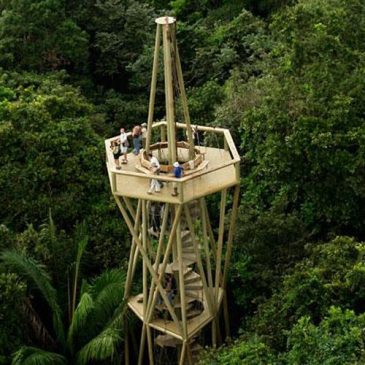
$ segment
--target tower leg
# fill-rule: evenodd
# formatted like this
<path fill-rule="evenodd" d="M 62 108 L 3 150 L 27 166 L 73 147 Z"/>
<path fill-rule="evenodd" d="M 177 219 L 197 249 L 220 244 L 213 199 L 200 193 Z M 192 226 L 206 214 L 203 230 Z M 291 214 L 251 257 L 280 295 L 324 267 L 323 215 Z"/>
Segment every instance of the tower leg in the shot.
<path fill-rule="evenodd" d="M 126 318 L 125 318 L 124 322 L 125 332 L 124 350 L 125 358 L 125 365 L 129 365 L 130 364 L 129 351 L 129 340 L 128 331 L 129 333 L 128 322 Z"/>

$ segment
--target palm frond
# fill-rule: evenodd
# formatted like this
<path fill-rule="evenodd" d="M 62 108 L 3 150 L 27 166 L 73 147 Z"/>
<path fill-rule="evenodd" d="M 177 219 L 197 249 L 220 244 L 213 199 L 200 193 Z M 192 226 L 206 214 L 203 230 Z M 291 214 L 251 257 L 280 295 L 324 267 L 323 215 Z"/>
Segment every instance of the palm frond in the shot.
<path fill-rule="evenodd" d="M 58 354 L 52 352 L 48 352 L 37 348 L 31 347 L 21 347 L 13 356 L 12 365 L 66 365 L 67 361 L 64 357 Z"/>
<path fill-rule="evenodd" d="M 78 236 L 77 242 L 78 242 L 76 259 L 75 264 L 74 283 L 73 287 L 72 306 L 72 317 L 75 310 L 76 304 L 77 289 L 78 281 L 80 266 L 81 259 L 85 251 L 88 241 L 88 237 L 86 233 L 86 231 L 85 224 L 82 224 L 77 227 L 77 238 Z"/>
<path fill-rule="evenodd" d="M 57 301 L 57 292 L 51 283 L 51 279 L 44 266 L 33 259 L 24 255 L 18 253 L 15 251 L 9 250 L 3 252 L 0 258 L 4 265 L 15 272 L 20 276 L 27 280 L 27 282 L 33 284 L 35 287 L 41 294 L 52 310 L 53 322 L 53 326 L 58 340 L 63 344 L 64 342 L 64 331 L 62 321 L 62 313 Z"/>
<path fill-rule="evenodd" d="M 122 340 L 120 335 L 120 331 L 114 328 L 107 328 L 96 337 L 86 344 L 77 354 L 76 359 L 76 363 L 79 365 L 85 365 L 90 363 L 90 361 L 99 361 L 108 359 L 112 360 L 117 354 L 117 349 L 120 344 Z"/>
<path fill-rule="evenodd" d="M 83 330 L 90 319 L 90 317 L 95 307 L 93 300 L 88 293 L 84 293 L 81 298 L 77 307 L 74 313 L 69 329 L 67 339 L 67 345 L 72 355 L 74 346 L 74 338 L 78 336 L 79 333 Z"/>
<path fill-rule="evenodd" d="M 95 303 L 96 311 L 96 319 L 102 323 L 107 322 L 111 317 L 116 309 L 123 301 L 125 277 L 125 273 L 119 270 L 115 269 L 106 271 L 93 281 L 92 285 L 90 287 L 90 293 L 94 299 Z"/>

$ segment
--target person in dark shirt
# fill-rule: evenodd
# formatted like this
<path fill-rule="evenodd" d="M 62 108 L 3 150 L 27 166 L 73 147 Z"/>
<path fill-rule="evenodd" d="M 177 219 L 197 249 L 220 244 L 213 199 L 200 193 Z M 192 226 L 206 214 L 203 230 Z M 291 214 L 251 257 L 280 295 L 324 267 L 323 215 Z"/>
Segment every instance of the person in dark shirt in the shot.
<path fill-rule="evenodd" d="M 175 178 L 181 178 L 183 175 L 183 170 L 184 170 L 182 166 L 180 166 L 179 162 L 175 162 L 173 165 L 173 173 Z M 173 191 L 172 196 L 177 196 L 178 194 L 178 190 L 177 183 L 175 182 L 173 182 Z"/>

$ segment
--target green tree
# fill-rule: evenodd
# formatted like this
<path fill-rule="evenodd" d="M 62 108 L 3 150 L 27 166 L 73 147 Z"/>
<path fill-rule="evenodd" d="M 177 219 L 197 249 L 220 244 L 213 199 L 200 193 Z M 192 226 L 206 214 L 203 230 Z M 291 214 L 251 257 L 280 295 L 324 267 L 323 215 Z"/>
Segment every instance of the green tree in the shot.
<path fill-rule="evenodd" d="M 331 307 L 327 316 L 326 316 L 317 327 L 310 321 L 310 317 L 302 317 L 290 332 L 288 340 L 288 353 L 284 355 L 287 365 L 300 365 L 305 364 L 318 365 L 322 364 L 331 365 L 359 365 L 364 363 L 365 359 L 364 355 L 365 345 L 363 335 L 363 329 L 365 325 L 365 315 L 356 315 L 353 311 L 347 310 L 343 310 L 337 307 Z"/>
<path fill-rule="evenodd" d="M 364 104 L 364 79 L 363 75 L 364 59 L 364 29 L 361 25 L 364 19 L 365 9 L 363 2 L 358 0 L 345 1 L 339 0 L 323 1 L 303 0 L 275 16 L 271 29 L 278 42 L 271 53 L 271 61 L 263 77 L 254 80 L 250 88 L 246 86 L 240 89 L 246 91 L 241 100 L 250 92 L 257 97 L 243 114 L 236 98 L 231 100 L 241 115 L 234 119 L 239 120 L 242 133 L 242 149 L 246 167 L 243 182 L 245 189 L 245 204 L 262 212 L 272 207 L 297 214 L 307 227 L 324 235 L 329 229 L 337 233 L 348 232 L 359 235 L 363 230 L 364 204 L 364 190 L 361 182 L 364 177 L 364 130 L 363 126 Z"/>
<path fill-rule="evenodd" d="M 0 17 L 0 66 L 10 69 L 37 70 L 41 71 L 58 69 L 65 67 L 79 67 L 85 63 L 87 58 L 88 35 L 79 28 L 75 22 L 66 16 L 64 0 L 38 0 L 30 2 L 26 0 L 16 0 L 12 1 L 0 1 L 0 7 L 2 11 Z"/>
<path fill-rule="evenodd" d="M 0 272 L 0 324 L 1 328 L 0 339 L 0 364 L 6 364 L 8 358 L 21 344 L 25 337 L 24 329 L 19 326 L 19 319 L 24 320 L 25 318 L 26 286 L 16 274 Z M 24 314 L 24 318 L 18 314 Z"/>
<path fill-rule="evenodd" d="M 276 357 L 270 348 L 256 336 L 254 336 L 247 341 L 243 340 L 238 340 L 226 347 L 224 346 L 217 350 L 207 350 L 201 357 L 199 363 L 201 365 L 229 365 L 227 364 L 236 365 L 273 365 L 277 364 Z"/>
<path fill-rule="evenodd" d="M 365 277 L 364 244 L 347 237 L 338 237 L 327 243 L 307 245 L 309 255 L 296 265 L 292 272 L 285 276 L 281 287 L 278 288 L 271 298 L 259 306 L 257 314 L 251 318 L 251 329 L 264 337 L 266 342 L 270 344 L 275 348 L 283 350 L 286 345 L 288 332 L 299 319 L 304 316 L 309 316 L 314 323 L 318 324 L 326 315 L 332 305 L 353 310 L 357 313 L 365 313 L 365 299 L 363 287 L 365 283 Z"/>
<path fill-rule="evenodd" d="M 97 76 L 101 77 L 103 82 L 110 80 L 110 85 L 123 90 L 127 90 L 129 75 L 127 71 L 127 66 L 135 61 L 143 49 L 144 43 L 153 42 L 153 15 L 152 8 L 145 3 L 132 0 L 119 0 L 115 1 L 109 0 L 98 0 L 95 5 L 97 10 L 95 17 L 95 40 L 92 45 L 93 53 L 95 60 L 95 72 Z"/>
<path fill-rule="evenodd" d="M 0 220 L 21 231 L 29 221 L 38 226 L 46 218 L 50 207 L 55 219 L 61 227 L 71 227 L 84 216 L 100 192 L 106 192 L 106 181 L 101 178 L 103 171 L 103 146 L 101 140 L 92 130 L 90 124 L 90 115 L 92 107 L 76 88 L 63 84 L 59 75 L 45 76 L 10 74 L 2 73 L 0 84 L 9 93 L 3 97 L 0 108 L 0 139 L 3 151 L 0 157 L 0 185 L 2 193 L 0 200 Z"/>

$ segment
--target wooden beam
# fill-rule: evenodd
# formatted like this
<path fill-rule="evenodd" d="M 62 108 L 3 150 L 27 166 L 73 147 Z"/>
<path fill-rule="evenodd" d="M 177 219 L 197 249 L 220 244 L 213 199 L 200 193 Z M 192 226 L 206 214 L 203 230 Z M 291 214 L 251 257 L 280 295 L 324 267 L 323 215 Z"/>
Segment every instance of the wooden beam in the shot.
<path fill-rule="evenodd" d="M 202 198 L 203 200 L 205 211 L 206 221 L 208 229 L 209 238 L 211 249 L 211 251 L 213 255 L 214 260 L 216 261 L 216 243 L 213 230 L 210 221 L 209 214 L 205 199 L 206 198 Z"/>
<path fill-rule="evenodd" d="M 224 133 L 225 140 L 227 143 L 229 147 L 231 153 L 234 159 L 240 159 L 240 157 L 236 148 L 235 144 L 231 135 L 229 131 L 230 130 L 225 129 L 223 133 Z"/>
<path fill-rule="evenodd" d="M 223 273 L 222 286 L 225 291 L 224 294 L 224 311 L 225 329 L 226 337 L 229 337 L 230 335 L 229 317 L 228 306 L 226 295 L 226 284 L 228 275 L 229 267 L 232 251 L 232 246 L 235 230 L 237 218 L 239 202 L 240 190 L 240 185 L 237 185 L 234 191 L 233 202 L 230 220 L 230 225 L 228 235 L 227 243 L 227 247 L 225 257 L 224 269 Z"/>
<path fill-rule="evenodd" d="M 163 261 L 161 269 L 161 272 L 159 272 L 158 283 L 161 287 L 161 282 L 163 278 L 172 248 L 173 244 L 175 241 L 175 236 L 178 222 L 180 221 L 181 214 L 182 208 L 180 205 L 177 209 L 171 230 L 168 242 Z M 149 307 L 147 322 L 148 323 L 150 322 L 153 312 L 155 304 L 157 297 L 157 290 L 155 290 L 151 304 Z M 182 334 L 182 331 L 181 324 L 179 323 L 180 324 L 176 324 L 179 329 L 180 326 Z M 157 284 L 153 282 L 153 286 Z"/>
<path fill-rule="evenodd" d="M 184 340 L 182 346 L 181 353 L 180 351 L 180 356 L 179 365 L 184 365 L 186 350 L 186 340 Z"/>
<path fill-rule="evenodd" d="M 144 318 L 146 318 L 147 312 L 147 294 L 148 288 L 147 271 L 147 267 L 146 260 L 143 260 L 142 271 L 143 269 L 143 276 L 142 274 L 143 282 L 143 314 Z M 143 248 L 147 253 L 147 221 L 146 206 L 146 202 L 144 199 L 142 202 L 142 240 Z"/>
<path fill-rule="evenodd" d="M 170 29 L 169 24 L 163 24 L 163 38 L 164 60 L 165 89 L 166 97 L 166 111 L 168 135 L 169 164 L 173 164 L 176 160 L 176 142 L 175 119 L 174 97 L 173 94 L 172 65 L 171 58 Z"/>
<path fill-rule="evenodd" d="M 134 240 L 132 237 L 132 244 L 130 253 L 129 258 L 127 274 L 125 287 L 124 298 L 125 299 L 129 297 L 130 290 L 131 286 L 132 278 L 134 256 L 136 251 L 136 245 Z M 136 217 L 134 227 L 134 231 L 138 231 L 139 224 L 141 213 L 141 209 L 142 203 L 140 199 L 138 202 Z"/>
<path fill-rule="evenodd" d="M 192 241 L 193 242 L 194 252 L 197 258 L 197 264 L 200 275 L 202 280 L 203 288 L 205 295 L 205 296 L 210 314 L 214 314 L 214 304 L 212 300 L 212 293 L 210 289 L 208 287 L 206 278 L 205 273 L 202 262 L 200 252 L 198 248 L 198 243 L 195 236 L 193 222 L 192 224 L 192 220 L 188 206 L 185 203 L 184 208 L 185 214 L 187 222 L 189 228 Z"/>
<path fill-rule="evenodd" d="M 156 33 L 155 43 L 154 56 L 152 74 L 151 86 L 149 103 L 149 107 L 147 125 L 146 147 L 147 154 L 149 151 L 149 147 L 151 143 L 152 121 L 153 121 L 154 109 L 156 90 L 157 78 L 159 62 L 158 63 L 160 43 L 160 38 L 161 26 L 157 24 Z"/>
<path fill-rule="evenodd" d="M 179 285 L 181 308 L 182 325 L 183 331 L 183 337 L 184 341 L 187 340 L 187 328 L 186 305 L 185 294 L 184 275 L 184 271 L 183 258 L 182 249 L 181 228 L 181 224 L 180 219 L 177 225 L 176 235 L 177 249 L 177 258 L 179 273 Z M 183 349 L 187 349 L 184 346 Z"/>
<path fill-rule="evenodd" d="M 200 198 L 199 201 L 200 210 L 200 214 L 202 218 L 202 225 L 203 241 L 206 260 L 207 266 L 207 273 L 209 286 L 212 290 L 214 286 L 213 281 L 212 275 L 211 260 L 211 256 L 208 241 L 208 236 L 207 217 L 205 211 L 204 198 Z"/>
<path fill-rule="evenodd" d="M 218 240 L 216 260 L 215 281 L 215 287 L 216 293 L 215 295 L 218 301 L 218 299 L 219 290 L 221 279 L 221 274 L 222 254 L 224 234 L 225 207 L 226 206 L 227 190 L 228 189 L 224 189 L 221 193 L 220 214 L 219 227 Z"/>
<path fill-rule="evenodd" d="M 130 231 L 136 242 L 138 248 L 142 256 L 146 263 L 147 267 L 154 282 L 173 320 L 178 328 L 182 331 L 181 325 L 177 318 L 177 317 L 168 299 L 164 289 L 161 284 L 159 279 L 155 272 L 153 267 L 147 254 L 143 247 L 143 246 L 136 232 L 134 231 L 132 223 L 128 216 L 126 209 L 122 205 L 120 200 L 116 198 L 116 202 Z M 178 208 L 178 213 L 175 218 L 180 216 L 181 212 L 181 205 Z M 174 222 L 173 228 L 176 229 L 177 222 Z"/>
<path fill-rule="evenodd" d="M 142 365 L 143 363 L 144 351 L 145 347 L 146 331 L 146 327 L 147 327 L 146 323 L 143 323 L 141 336 L 140 341 L 140 345 L 138 355 L 138 365 Z"/>
<path fill-rule="evenodd" d="M 183 108 L 184 117 L 187 131 L 187 136 L 189 144 L 189 156 L 190 160 L 194 159 L 195 154 L 194 149 L 194 143 L 192 131 L 188 106 L 187 98 L 184 83 L 181 65 L 180 59 L 179 52 L 176 40 L 175 30 L 174 28 L 173 41 L 173 45 L 176 57 L 176 65 L 177 77 L 180 91 L 181 95 L 181 100 Z M 176 22 L 175 25 L 176 28 Z"/>
<path fill-rule="evenodd" d="M 147 337 L 148 347 L 149 361 L 149 365 L 154 365 L 153 348 L 153 342 L 151 333 L 151 329 L 147 324 Z"/>
<path fill-rule="evenodd" d="M 163 219 L 159 240 L 154 266 L 154 270 L 157 272 L 158 270 L 161 257 L 163 250 L 164 237 L 167 225 L 168 219 L 169 208 L 169 204 L 166 204 Z M 155 288 L 154 282 L 152 282 L 150 288 L 147 307 L 147 315 L 146 322 L 148 325 L 150 320 L 150 316 L 149 314 L 154 308 L 151 309 L 152 302 Z M 163 267 L 163 271 L 165 271 L 164 266 Z M 160 275 L 161 278 L 161 272 L 159 275 Z M 167 253 L 166 251 L 165 256 Z"/>
<path fill-rule="evenodd" d="M 125 315 L 124 322 L 124 329 L 125 334 L 124 341 L 124 359 L 125 365 L 129 365 L 130 364 L 129 349 L 129 338 L 128 334 L 129 330 L 128 325 L 127 315 Z"/>
<path fill-rule="evenodd" d="M 136 218 L 136 212 L 129 198 L 125 196 L 122 197 L 132 218 L 134 221 Z"/>
<path fill-rule="evenodd" d="M 228 235 L 227 244 L 227 248 L 225 256 L 224 272 L 223 275 L 222 284 L 223 288 L 225 288 L 228 274 L 230 261 L 232 252 L 232 244 L 234 236 L 237 218 L 239 202 L 240 190 L 240 186 L 236 185 L 234 192 L 232 210 L 230 220 L 230 225 Z"/>

